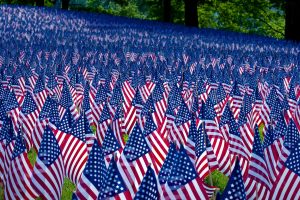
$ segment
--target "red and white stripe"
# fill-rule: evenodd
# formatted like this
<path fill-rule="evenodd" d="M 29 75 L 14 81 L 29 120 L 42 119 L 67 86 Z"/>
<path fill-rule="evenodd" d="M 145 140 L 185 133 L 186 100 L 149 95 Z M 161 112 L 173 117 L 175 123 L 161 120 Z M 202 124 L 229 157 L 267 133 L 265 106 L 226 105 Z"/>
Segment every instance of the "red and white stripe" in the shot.
<path fill-rule="evenodd" d="M 34 94 L 34 99 L 39 111 L 41 111 L 44 104 L 46 100 L 47 96 L 47 90 L 44 90 L 38 93 Z"/>
<path fill-rule="evenodd" d="M 6 180 L 4 196 L 5 199 L 36 199 L 38 196 L 37 192 L 33 189 L 31 180 L 33 168 L 30 163 L 26 153 L 23 153 L 11 161 L 10 167 L 7 173 L 8 175 Z"/>
<path fill-rule="evenodd" d="M 28 150 L 33 146 L 31 136 L 32 138 L 33 131 L 35 127 L 37 118 L 38 118 L 39 112 L 40 111 L 36 110 L 35 111 L 29 114 L 25 115 L 21 112 L 20 115 L 20 122 L 22 125 L 22 130 L 24 135 L 23 136 L 25 140 L 26 146 L 26 147 Z"/>
<path fill-rule="evenodd" d="M 51 200 L 60 200 L 61 198 L 63 184 L 65 173 L 64 169 L 62 156 L 60 155 L 49 167 L 44 164 L 38 157 L 33 170 L 33 174 L 32 178 L 33 186 L 36 191 L 42 199 Z"/>
<path fill-rule="evenodd" d="M 160 198 L 163 200 L 166 199 L 166 200 L 175 199 L 209 199 L 208 194 L 207 196 L 206 191 L 203 186 L 203 182 L 200 177 L 195 178 L 195 179 L 181 187 L 176 190 L 171 190 L 169 186 L 166 184 L 162 185 L 162 189 Z"/>
<path fill-rule="evenodd" d="M 219 166 L 219 170 L 228 177 L 231 173 L 233 169 L 233 164 L 234 160 L 231 160 L 229 152 L 229 145 L 224 139 L 212 137 L 208 135 L 214 152 L 214 155 L 216 155 Z"/>
<path fill-rule="evenodd" d="M 300 177 L 296 174 L 287 168 L 283 168 L 279 173 L 281 175 L 277 176 L 276 183 L 272 189 L 271 192 L 270 199 L 278 200 L 285 199 L 300 199 L 300 191 L 299 193 L 300 187 Z"/>
<path fill-rule="evenodd" d="M 159 130 L 155 130 L 153 133 L 149 134 L 146 138 L 147 143 L 151 150 L 152 155 L 153 155 L 152 159 L 154 163 L 153 162 L 154 168 L 154 170 L 156 173 L 157 176 L 165 160 L 168 153 L 169 147 L 169 143 L 167 139 L 163 139 L 159 134 Z"/>
<path fill-rule="evenodd" d="M 6 185 L 6 180 L 8 180 L 8 173 L 10 166 L 13 153 L 15 144 L 15 140 L 14 140 L 9 143 L 9 144 L 5 146 L 4 153 L 4 157 L 3 164 L 4 162 L 3 179 L 4 185 Z"/>
<path fill-rule="evenodd" d="M 256 181 L 249 178 L 247 178 L 245 182 L 245 187 L 246 195 L 247 199 L 254 200 L 261 200 L 270 199 L 269 196 L 270 196 L 270 192 L 268 188 L 259 182 Z"/>
<path fill-rule="evenodd" d="M 233 97 L 229 97 L 230 107 L 231 110 L 235 119 L 237 120 L 239 116 L 240 110 L 242 106 L 243 101 L 243 97 L 242 96 L 238 96 L 234 95 Z"/>
<path fill-rule="evenodd" d="M 252 152 L 252 148 L 254 140 L 254 132 L 249 122 L 246 123 L 240 126 L 239 130 L 240 130 L 241 135 L 241 139 L 242 139 L 245 146 L 245 149 L 247 149 L 247 152 L 251 153 Z"/>
<path fill-rule="evenodd" d="M 100 145 L 102 146 L 105 136 L 106 132 L 107 132 L 108 128 L 110 125 L 112 120 L 108 119 L 109 120 L 106 120 L 100 124 L 98 124 L 96 133 L 96 137 Z"/>
<path fill-rule="evenodd" d="M 281 153 L 283 142 L 283 138 L 280 138 L 276 140 L 275 139 L 274 143 L 264 149 L 264 154 L 266 163 L 268 170 L 269 176 L 271 183 L 274 183 L 279 173 L 278 168 L 277 170 L 277 165 L 279 158 L 279 156 Z"/>
<path fill-rule="evenodd" d="M 117 166 L 122 177 L 131 195 L 132 198 L 138 190 L 139 185 L 140 185 L 150 163 L 152 163 L 151 157 L 149 153 L 148 153 L 137 159 L 132 162 L 127 161 L 126 157 L 122 153 Z"/>
<path fill-rule="evenodd" d="M 38 119 L 37 118 L 36 123 L 32 132 L 32 137 L 31 135 L 32 143 L 33 147 L 35 148 L 36 152 L 38 152 L 41 142 L 43 134 L 47 125 L 48 125 L 49 121 L 48 119 L 41 119 L 43 120 Z"/>
<path fill-rule="evenodd" d="M 76 195 L 78 199 L 82 199 L 97 200 L 99 193 L 98 189 L 94 186 L 94 184 L 89 181 L 87 177 L 83 174 L 80 179 L 76 187 Z"/>
<path fill-rule="evenodd" d="M 123 95 L 125 102 L 124 100 L 125 107 L 124 107 L 125 109 L 124 110 L 125 114 L 129 112 L 128 111 L 131 105 L 132 99 L 134 98 L 135 94 L 135 90 L 133 89 L 128 81 L 126 81 L 123 83 L 122 90 Z"/>
<path fill-rule="evenodd" d="M 60 147 L 64 165 L 65 169 L 66 175 L 74 184 L 77 184 L 81 176 L 88 158 L 87 147 L 86 143 L 77 138 L 70 134 L 62 132 L 62 131 L 55 129 L 57 130 L 53 130 L 53 132 L 57 140 Z"/>

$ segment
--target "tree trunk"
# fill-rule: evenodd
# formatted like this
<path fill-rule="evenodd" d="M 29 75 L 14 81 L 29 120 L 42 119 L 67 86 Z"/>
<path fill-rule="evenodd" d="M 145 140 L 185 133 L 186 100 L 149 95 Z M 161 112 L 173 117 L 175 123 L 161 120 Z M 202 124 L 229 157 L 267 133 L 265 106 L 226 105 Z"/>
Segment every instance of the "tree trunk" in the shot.
<path fill-rule="evenodd" d="M 69 0 L 62 0 L 62 9 L 67 10 L 68 10 L 69 4 Z"/>
<path fill-rule="evenodd" d="M 163 0 L 163 11 L 164 9 L 163 13 L 164 11 L 163 16 L 163 20 L 166 22 L 172 22 L 171 17 L 171 0 Z"/>
<path fill-rule="evenodd" d="M 300 40 L 300 1 L 298 0 L 287 0 L 286 3 L 286 16 L 285 35 L 285 39 L 297 41 L 299 42 Z"/>
<path fill-rule="evenodd" d="M 44 6 L 44 0 L 36 0 L 36 6 Z"/>
<path fill-rule="evenodd" d="M 185 25 L 188 26 L 198 27 L 198 21 L 197 4 L 197 0 L 185 0 Z"/>

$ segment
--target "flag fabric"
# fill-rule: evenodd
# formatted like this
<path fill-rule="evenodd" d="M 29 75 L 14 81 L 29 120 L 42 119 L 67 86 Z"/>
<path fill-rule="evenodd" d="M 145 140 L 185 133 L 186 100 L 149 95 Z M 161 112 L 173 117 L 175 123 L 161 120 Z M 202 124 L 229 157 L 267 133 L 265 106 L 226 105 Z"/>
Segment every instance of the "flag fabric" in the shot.
<path fill-rule="evenodd" d="M 211 145 L 207 135 L 205 133 L 205 129 L 204 125 L 200 125 L 199 129 L 198 130 L 198 134 L 195 135 L 195 149 L 196 157 L 195 166 L 197 171 L 199 175 L 202 179 L 206 178 L 208 175 L 219 167 L 217 159 L 214 153 Z"/>
<path fill-rule="evenodd" d="M 260 139 L 260 137 L 258 131 L 258 127 L 256 127 L 255 130 L 255 134 L 254 138 L 253 149 L 249 165 L 248 177 L 245 183 L 245 187 L 247 195 L 247 198 L 257 198 L 262 199 L 269 198 L 271 185 L 269 177 L 269 175 L 266 163 L 264 157 L 262 146 Z"/>
<path fill-rule="evenodd" d="M 59 145 L 50 127 L 47 126 L 42 139 L 37 158 L 36 163 L 33 169 L 33 173 L 32 177 L 33 187 L 37 193 L 40 198 L 47 199 L 53 199 L 58 200 L 61 198 L 63 182 L 65 174 L 65 172 L 63 164 L 63 160 L 59 146 Z"/>
<path fill-rule="evenodd" d="M 20 119 L 20 124 L 22 124 L 22 128 L 21 126 L 24 136 L 24 138 L 26 142 L 26 146 L 28 150 L 33 146 L 31 136 L 32 138 L 32 133 L 34 129 L 39 113 L 38 108 L 33 98 L 32 94 L 29 93 L 31 92 L 27 92 L 26 96 L 21 109 L 20 116 L 19 121 Z"/>
<path fill-rule="evenodd" d="M 88 158 L 87 145 L 85 139 L 86 135 L 84 133 L 84 129 L 83 122 L 84 118 L 82 116 L 79 120 L 72 124 L 72 114 L 67 110 L 65 114 L 58 127 L 59 128 L 52 128 L 56 139 L 60 148 L 62 157 L 63 159 L 64 167 L 66 175 L 72 182 L 76 184 L 79 180 L 85 165 Z"/>
<path fill-rule="evenodd" d="M 130 199 L 132 198 L 129 191 L 126 186 L 118 169 L 115 159 L 112 159 L 108 167 L 106 176 L 105 176 L 104 188 L 103 186 L 100 195 L 99 193 L 98 199 L 106 198 L 123 199 Z"/>
<path fill-rule="evenodd" d="M 159 195 L 158 184 L 156 176 L 153 169 L 149 165 L 146 173 L 139 187 L 138 191 L 134 197 L 134 199 L 138 200 L 141 199 L 159 199 Z"/>
<path fill-rule="evenodd" d="M 229 199 L 242 199 L 240 200 L 246 199 L 246 195 L 245 188 L 243 180 L 242 173 L 240 169 L 238 158 L 235 163 L 235 166 L 230 176 L 229 180 L 225 189 L 221 197 L 222 200 Z"/>
<path fill-rule="evenodd" d="M 8 176 L 5 178 L 7 178 L 5 182 L 7 183 L 6 185 L 4 195 L 5 193 L 5 199 L 34 199 L 38 197 L 38 195 L 32 186 L 32 180 L 31 180 L 33 168 L 31 165 L 27 156 L 25 142 L 22 135 L 19 135 L 16 140 L 13 153 L 12 156 L 10 166 L 7 172 Z"/>
<path fill-rule="evenodd" d="M 284 165 L 279 173 L 281 175 L 277 176 L 276 183 L 271 191 L 270 199 L 282 199 L 284 198 L 289 199 L 295 199 L 299 198 L 299 190 L 300 186 L 299 181 L 299 169 L 297 165 L 299 158 L 299 150 L 300 152 L 299 139 L 298 142 L 295 146 Z"/>
<path fill-rule="evenodd" d="M 112 122 L 112 129 L 118 141 L 122 148 L 125 146 L 125 142 L 124 137 L 126 131 L 124 121 L 124 114 L 123 109 L 121 105 L 119 105 L 116 111 L 114 118 Z"/>
<path fill-rule="evenodd" d="M 269 177 L 272 184 L 275 181 L 277 176 L 278 176 L 277 163 L 279 159 L 279 155 L 281 154 L 281 151 L 283 143 L 283 137 L 273 132 L 275 131 L 271 125 L 268 129 L 263 142 L 264 153 L 266 164 L 268 168 Z"/>
<path fill-rule="evenodd" d="M 153 165 L 152 165 L 154 169 L 156 174 L 159 172 L 166 158 L 168 152 L 169 146 L 169 141 L 165 138 L 161 137 L 161 135 L 160 128 L 157 128 L 152 117 L 151 113 L 149 112 L 146 120 L 144 129 L 143 133 L 146 138 L 146 141 L 148 145 L 151 150 Z"/>
<path fill-rule="evenodd" d="M 201 179 L 198 175 L 196 171 L 183 146 L 181 146 L 179 151 L 172 164 L 172 168 L 167 178 L 167 182 L 162 187 L 162 198 L 167 199 L 209 199 L 203 186 L 203 183 Z"/>
<path fill-rule="evenodd" d="M 35 100 L 35 101 L 37 105 L 39 110 L 41 110 L 46 100 L 47 96 L 47 92 L 45 88 L 45 81 L 43 75 L 40 75 L 37 81 L 36 82 L 33 92 L 34 92 Z"/>
<path fill-rule="evenodd" d="M 7 173 L 8 168 L 9 170 L 9 166 L 13 152 L 14 148 L 15 138 L 15 134 L 14 134 L 12 122 L 10 118 L 6 117 L 3 122 L 3 127 L 2 127 L 0 132 L 1 134 L 1 147 L 1 152 L 0 156 L 1 160 L 0 171 L 1 182 L 5 184 Z"/>
<path fill-rule="evenodd" d="M 149 154 L 151 150 L 148 145 L 142 132 L 138 124 L 136 124 L 133 129 L 126 144 L 124 148 L 117 164 L 121 175 L 126 184 L 127 187 L 130 192 L 131 196 L 133 197 L 142 181 L 143 177 L 147 170 L 147 166 L 152 162 L 150 154 Z"/>
<path fill-rule="evenodd" d="M 76 190 L 74 195 L 73 193 L 73 199 L 92 199 L 96 200 L 100 192 L 105 184 L 107 174 L 107 170 L 104 159 L 104 155 L 102 150 L 97 141 L 95 141 L 93 145 L 92 149 L 90 153 L 85 167 L 79 181 L 77 185 L 77 189 Z M 110 180 L 108 179 L 108 181 L 112 181 Z"/>

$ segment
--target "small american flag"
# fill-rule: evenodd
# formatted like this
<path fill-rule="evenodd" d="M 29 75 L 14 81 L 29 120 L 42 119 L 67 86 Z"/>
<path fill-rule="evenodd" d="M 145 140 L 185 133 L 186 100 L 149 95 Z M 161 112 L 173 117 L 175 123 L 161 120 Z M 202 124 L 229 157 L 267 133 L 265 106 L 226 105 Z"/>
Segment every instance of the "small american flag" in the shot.
<path fill-rule="evenodd" d="M 38 152 L 38 156 L 33 170 L 33 174 L 32 179 L 34 188 L 40 197 L 46 199 L 61 199 L 63 181 L 65 174 L 65 170 L 63 164 L 63 160 L 59 146 L 57 141 L 50 127 L 47 126 L 42 139 L 41 145 Z"/>
<path fill-rule="evenodd" d="M 147 171 L 137 192 L 135 196 L 134 195 L 134 199 L 138 200 L 149 199 L 157 200 L 159 199 L 159 195 L 158 184 L 156 176 L 153 169 L 151 167 L 149 165 Z"/>
<path fill-rule="evenodd" d="M 299 140 L 298 141 L 288 158 L 285 163 L 283 167 L 279 173 L 281 175 L 277 176 L 276 183 L 271 191 L 271 193 L 270 198 L 278 200 L 280 199 L 287 198 L 294 199 L 298 198 L 299 194 L 300 184 L 299 185 L 300 179 L 300 174 L 299 167 L 297 167 L 299 162 L 300 149 L 300 145 Z"/>
<path fill-rule="evenodd" d="M 89 155 L 88 160 L 81 177 L 77 185 L 77 187 L 76 191 L 73 195 L 73 199 L 91 199 L 96 200 L 101 190 L 105 184 L 107 173 L 103 152 L 97 141 L 94 141 L 94 143 L 91 151 Z"/>
<path fill-rule="evenodd" d="M 235 166 L 232 172 L 226 187 L 222 195 L 221 199 L 231 199 L 242 200 L 246 199 L 246 195 L 245 188 L 243 180 L 242 173 L 240 169 L 238 158 L 235 163 Z"/>
<path fill-rule="evenodd" d="M 133 129 L 126 144 L 117 164 L 121 175 L 132 197 L 137 192 L 138 188 L 142 181 L 143 177 L 146 173 L 147 167 L 152 161 L 149 153 L 151 151 L 139 126 L 140 125 L 136 124 Z"/>
<path fill-rule="evenodd" d="M 27 152 L 24 140 L 21 134 L 19 134 L 15 143 L 10 164 L 9 170 L 7 172 L 7 177 L 4 195 L 5 199 L 34 199 L 38 197 L 38 196 L 37 192 L 33 189 L 32 184 L 32 180 L 31 180 L 33 168 L 31 165 L 27 156 Z"/>

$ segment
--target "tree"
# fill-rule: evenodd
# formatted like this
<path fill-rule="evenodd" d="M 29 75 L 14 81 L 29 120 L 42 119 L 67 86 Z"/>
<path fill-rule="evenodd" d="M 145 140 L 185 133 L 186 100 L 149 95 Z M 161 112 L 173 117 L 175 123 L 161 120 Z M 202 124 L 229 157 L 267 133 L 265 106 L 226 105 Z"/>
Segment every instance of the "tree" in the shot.
<path fill-rule="evenodd" d="M 163 0 L 163 20 L 166 22 L 172 22 L 171 15 L 171 0 Z"/>
<path fill-rule="evenodd" d="M 67 10 L 68 10 L 69 6 L 69 1 L 71 0 L 62 0 L 62 9 Z"/>
<path fill-rule="evenodd" d="M 188 26 L 198 27 L 198 15 L 197 6 L 198 0 L 184 0 L 185 4 L 185 25 Z"/>
<path fill-rule="evenodd" d="M 286 18 L 285 35 L 285 39 L 300 41 L 300 11 L 299 13 L 300 7 L 300 1 L 298 0 L 287 0 L 286 3 L 286 10 L 285 8 L 286 14 Z"/>
<path fill-rule="evenodd" d="M 44 6 L 44 0 L 36 0 L 36 6 Z"/>

